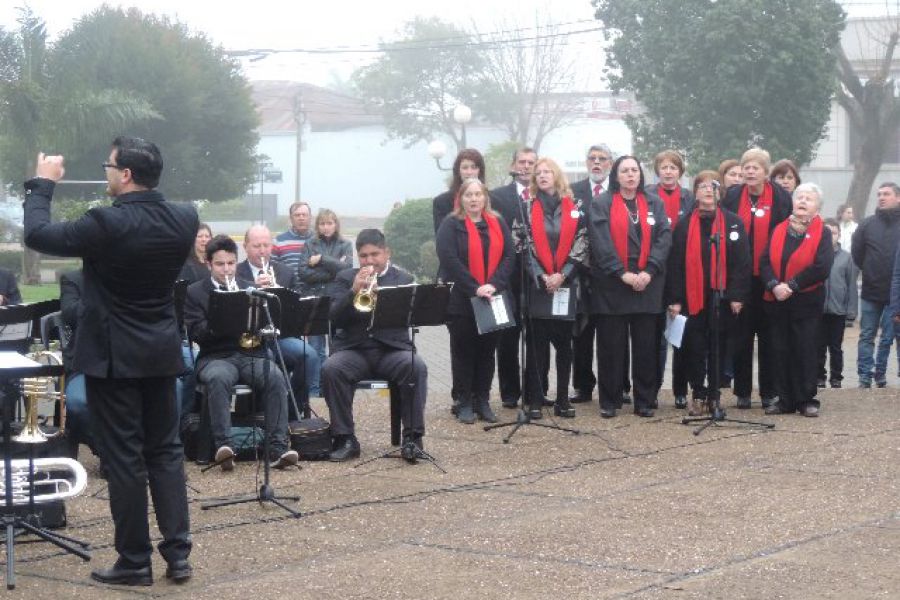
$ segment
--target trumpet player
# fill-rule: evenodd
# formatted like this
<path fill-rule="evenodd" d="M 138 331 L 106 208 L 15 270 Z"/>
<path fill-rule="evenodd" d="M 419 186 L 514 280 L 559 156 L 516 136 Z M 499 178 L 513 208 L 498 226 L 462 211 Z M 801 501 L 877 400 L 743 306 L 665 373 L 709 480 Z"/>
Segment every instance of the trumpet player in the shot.
<path fill-rule="evenodd" d="M 274 361 L 267 357 L 264 346 L 245 348 L 241 346 L 238 339 L 215 336 L 209 331 L 208 316 L 209 299 L 214 290 L 225 291 L 248 288 L 249 282 L 235 278 L 237 259 L 237 245 L 229 236 L 217 235 L 206 245 L 207 258 L 211 277 L 188 286 L 184 312 L 186 324 L 191 337 L 201 348 L 197 356 L 196 371 L 198 381 L 205 386 L 213 439 L 216 449 L 215 460 L 225 472 L 234 468 L 235 453 L 231 446 L 230 398 L 233 386 L 239 383 L 251 386 L 257 399 L 262 401 L 269 426 L 267 433 L 273 466 L 282 469 L 298 463 L 298 454 L 288 447 L 287 390 L 282 376 Z M 269 361 L 267 378 L 265 361 Z"/>
<path fill-rule="evenodd" d="M 272 238 L 270 231 L 265 225 L 254 225 L 247 230 L 244 240 L 244 248 L 247 258 L 237 266 L 236 275 L 238 279 L 252 281 L 254 286 L 260 288 L 283 287 L 297 291 L 299 284 L 297 273 L 287 266 L 271 260 Z M 319 395 L 318 386 L 314 389 L 310 386 L 311 382 L 318 382 L 321 363 L 318 353 L 305 340 L 295 337 L 281 337 L 278 342 L 287 369 L 290 374 L 293 393 L 298 402 L 305 404 L 308 400 L 309 395 Z"/>
<path fill-rule="evenodd" d="M 367 289 L 377 300 L 378 288 L 413 283 L 413 276 L 390 263 L 390 250 L 381 231 L 374 229 L 363 229 L 358 236 L 355 244 L 361 268 L 349 268 L 340 272 L 327 291 L 332 300 L 330 317 L 334 328 L 332 339 L 333 352 L 322 367 L 322 387 L 330 413 L 334 447 L 330 455 L 331 461 L 345 461 L 360 456 L 360 446 L 356 437 L 352 411 L 353 395 L 356 384 L 365 379 L 385 379 L 397 385 L 401 398 L 403 450 L 405 460 L 415 460 L 415 453 L 409 454 L 411 445 L 423 450 L 424 410 L 427 388 L 427 367 L 418 355 L 412 353 L 413 347 L 407 328 L 368 330 L 371 313 L 357 310 L 354 301 L 358 293 Z"/>

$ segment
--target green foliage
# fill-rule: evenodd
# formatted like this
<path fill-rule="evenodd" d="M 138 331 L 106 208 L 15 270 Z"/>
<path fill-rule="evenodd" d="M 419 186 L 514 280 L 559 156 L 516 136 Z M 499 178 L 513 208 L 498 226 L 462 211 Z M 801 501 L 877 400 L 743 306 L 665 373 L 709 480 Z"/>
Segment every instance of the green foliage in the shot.
<path fill-rule="evenodd" d="M 452 118 L 452 111 L 459 102 L 471 104 L 483 62 L 479 52 L 464 45 L 472 39 L 468 34 L 452 25 L 435 18 L 418 17 L 406 24 L 401 41 L 380 44 L 385 53 L 378 61 L 355 72 L 352 79 L 360 95 L 383 113 L 388 133 L 392 138 L 402 139 L 410 145 L 422 140 L 430 140 L 434 133 L 443 132 L 460 145 L 459 127 Z"/>
<path fill-rule="evenodd" d="M 48 300 L 56 299 L 60 297 L 60 288 L 57 282 L 52 284 L 30 285 L 20 285 L 19 288 L 24 303 L 30 303 Z"/>
<path fill-rule="evenodd" d="M 99 173 L 98 158 L 105 158 L 109 151 L 109 140 L 123 131 L 152 140 L 161 147 L 166 167 L 159 187 L 169 198 L 220 200 L 240 196 L 254 180 L 256 167 L 253 154 L 258 139 L 255 130 L 258 120 L 251 98 L 249 86 L 234 63 L 202 35 L 191 33 L 185 25 L 130 9 L 126 11 L 103 6 L 84 17 L 57 42 L 48 65 L 50 97 L 69 97 L 77 105 L 86 89 L 112 90 L 106 96 L 111 106 L 119 106 L 118 119 L 96 122 L 67 118 L 65 122 L 94 127 L 98 134 L 91 140 L 59 139 L 60 147 L 68 152 L 67 173 L 75 178 L 97 179 Z M 160 119 L 134 123 L 124 104 L 114 102 L 118 98 L 141 98 L 153 109 Z M 125 129 L 118 120 L 132 121 Z"/>
<path fill-rule="evenodd" d="M 790 158 L 803 165 L 812 158 L 815 146 L 824 133 L 835 83 L 835 63 L 829 51 L 839 39 L 846 15 L 835 0 L 684 0 L 675 6 L 667 0 L 594 0 L 597 18 L 605 24 L 609 43 L 607 70 L 613 90 L 632 90 L 647 112 L 629 117 L 636 154 L 645 159 L 665 148 L 677 148 L 687 155 L 691 171 L 716 167 L 721 159 L 738 156 L 753 144 L 768 149 L 774 158 Z"/>
<path fill-rule="evenodd" d="M 21 275 L 22 269 L 22 258 L 23 252 L 20 250 L 12 250 L 10 251 L 0 251 L 0 268 L 7 269 L 13 272 L 18 276 Z"/>
<path fill-rule="evenodd" d="M 506 184 L 510 182 L 509 172 L 513 154 L 521 145 L 515 141 L 508 141 L 502 143 L 490 145 L 484 155 L 486 170 L 486 182 L 489 188 L 492 189 Z"/>
<path fill-rule="evenodd" d="M 433 246 L 428 254 L 428 249 L 422 247 L 426 242 L 433 241 L 432 198 L 427 198 L 406 200 L 401 206 L 392 210 L 385 221 L 384 228 L 385 237 L 392 254 L 392 261 L 420 279 L 432 278 L 437 271 L 437 260 Z"/>

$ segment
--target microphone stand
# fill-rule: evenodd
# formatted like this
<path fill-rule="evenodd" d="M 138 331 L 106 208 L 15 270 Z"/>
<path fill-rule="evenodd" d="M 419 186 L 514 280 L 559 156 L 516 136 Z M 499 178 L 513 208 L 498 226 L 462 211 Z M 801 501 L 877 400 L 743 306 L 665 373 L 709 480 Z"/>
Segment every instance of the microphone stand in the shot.
<path fill-rule="evenodd" d="M 525 219 L 524 201 L 520 200 L 517 195 L 517 204 L 519 219 L 525 242 L 520 258 L 520 267 L 519 271 L 520 285 L 519 319 L 523 329 L 519 342 L 520 350 L 520 387 L 523 397 L 522 407 L 518 408 L 515 421 L 503 422 L 483 426 L 484 431 L 507 427 L 513 427 L 508 435 L 503 438 L 503 443 L 507 444 L 520 428 L 526 425 L 530 425 L 572 433 L 578 435 L 579 430 L 564 427 L 557 424 L 538 423 L 532 420 L 525 409 L 526 377 L 527 362 L 526 357 L 526 339 L 533 333 L 532 320 L 527 300 L 525 258 L 531 263 L 535 286 L 540 288 L 536 261 L 533 249 L 533 239 L 531 233 L 530 223 Z M 527 202 L 529 215 L 533 199 L 529 198 Z M 534 355 L 534 340 L 531 339 L 531 354 Z M 542 375 L 538 369 L 538 378 Z"/>
<path fill-rule="evenodd" d="M 713 278 L 710 276 L 710 286 L 712 293 L 712 306 L 707 316 L 709 320 L 706 364 L 707 368 L 708 390 L 706 402 L 709 415 L 697 417 L 684 417 L 681 423 L 686 426 L 695 423 L 703 423 L 692 432 L 696 437 L 710 426 L 718 427 L 721 422 L 735 423 L 771 429 L 776 425 L 772 423 L 768 423 L 728 418 L 725 410 L 720 403 L 721 392 L 719 387 L 720 377 L 719 337 L 720 329 L 720 309 L 724 294 L 725 282 L 722 281 L 722 263 L 719 252 L 720 244 L 726 243 L 720 236 L 716 221 L 721 217 L 724 225 L 725 216 L 717 206 L 713 221 L 710 242 L 711 255 L 717 257 L 716 266 L 715 281 L 720 283 L 719 287 L 713 284 Z"/>

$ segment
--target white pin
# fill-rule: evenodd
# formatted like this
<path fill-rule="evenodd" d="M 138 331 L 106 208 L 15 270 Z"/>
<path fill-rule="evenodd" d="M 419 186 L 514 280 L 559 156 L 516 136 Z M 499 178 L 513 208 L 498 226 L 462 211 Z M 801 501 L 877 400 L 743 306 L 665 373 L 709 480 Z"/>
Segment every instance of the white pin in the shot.
<path fill-rule="evenodd" d="M 737 241 L 739 238 L 739 233 L 736 231 L 732 231 L 729 236 L 730 241 Z"/>
<path fill-rule="evenodd" d="M 580 212 L 578 210 L 574 210 L 574 208 L 570 213 L 571 218 L 575 218 L 576 219 L 580 216 Z"/>
<path fill-rule="evenodd" d="M 756 217 L 760 218 L 764 217 L 765 213 L 765 212 L 762 208 L 758 208 L 755 213 Z"/>
<path fill-rule="evenodd" d="M 656 221 L 655 222 L 655 218 L 652 215 L 647 217 L 647 224 L 651 226 L 654 226 Z"/>

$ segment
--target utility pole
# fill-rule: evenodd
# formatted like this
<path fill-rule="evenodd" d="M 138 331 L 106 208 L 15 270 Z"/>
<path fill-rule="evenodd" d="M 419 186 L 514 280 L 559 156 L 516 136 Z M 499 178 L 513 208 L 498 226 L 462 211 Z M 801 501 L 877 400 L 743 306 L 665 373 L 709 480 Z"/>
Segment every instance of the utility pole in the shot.
<path fill-rule="evenodd" d="M 301 201 L 301 164 L 302 140 L 307 118 L 303 97 L 302 86 L 298 91 L 294 99 L 293 113 L 296 129 L 296 145 L 295 168 L 295 190 L 294 201 Z"/>

